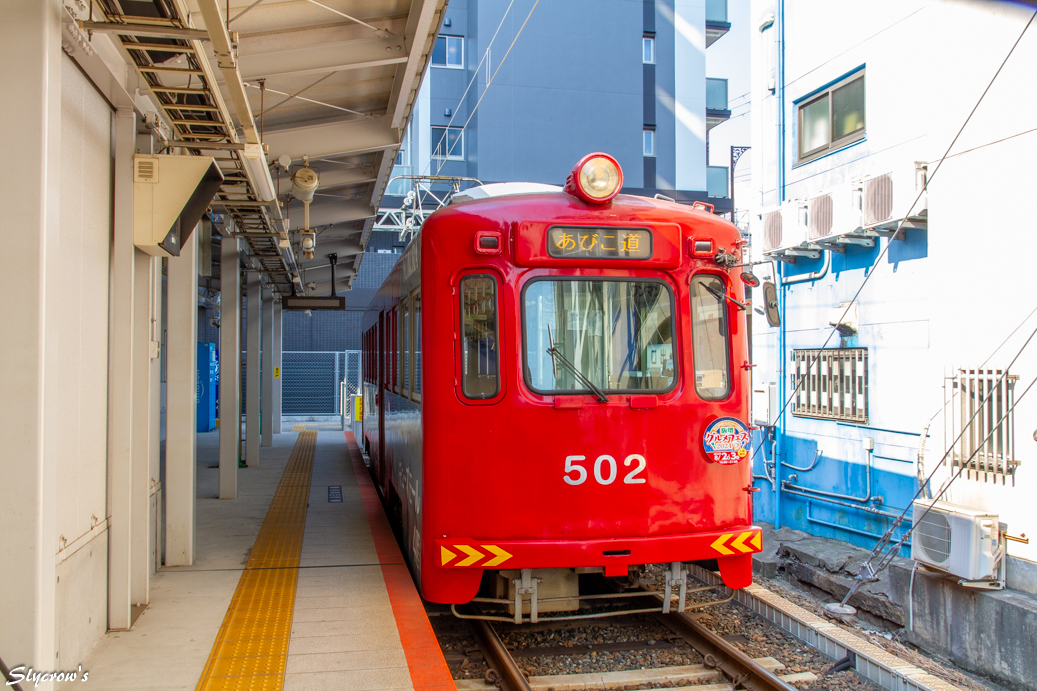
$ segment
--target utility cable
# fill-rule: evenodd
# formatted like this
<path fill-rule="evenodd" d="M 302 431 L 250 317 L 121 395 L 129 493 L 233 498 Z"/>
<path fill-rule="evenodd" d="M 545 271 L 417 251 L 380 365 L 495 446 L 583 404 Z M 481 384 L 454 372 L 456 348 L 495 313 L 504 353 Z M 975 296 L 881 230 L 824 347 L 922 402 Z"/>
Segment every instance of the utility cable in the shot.
<path fill-rule="evenodd" d="M 926 194 L 929 186 L 968 124 L 1032 23 L 1037 16 L 1037 10 L 1031 16 L 977 101 L 937 164 L 932 173 L 927 175 L 925 182 L 903 218 L 899 221 L 895 231 L 876 259 L 841 316 L 838 323 L 842 322 L 875 272 L 875 269 L 886 255 L 890 247 L 897 238 L 904 224 L 911 215 L 922 196 Z M 810 371 L 821 357 L 821 352 L 828 344 L 838 329 L 837 325 L 830 332 L 824 343 L 806 368 Z M 782 415 L 802 386 L 803 380 L 798 378 L 797 384 L 774 419 Z M 763 440 L 751 457 L 750 466 L 763 445 Z"/>
<path fill-rule="evenodd" d="M 465 123 L 461 128 L 462 132 L 465 130 L 477 111 L 481 103 L 500 70 L 506 61 L 511 51 L 538 5 L 540 0 L 535 0 L 526 18 L 516 34 L 504 56 L 499 63 L 488 82 Z M 437 169 L 437 176 L 439 171 L 445 163 L 450 153 L 456 145 L 457 140 L 455 139 L 454 144 L 451 145 L 445 156 L 440 159 L 439 167 Z"/>
<path fill-rule="evenodd" d="M 494 42 L 511 10 L 515 0 L 511 0 L 504 13 L 494 33 L 486 47 L 478 63 L 473 71 L 472 77 L 469 81 L 456 107 L 452 110 L 450 118 L 444 128 L 444 132 L 439 142 L 435 143 L 433 151 L 441 144 L 445 143 L 451 126 L 458 111 L 465 100 L 469 91 L 478 78 L 483 63 L 487 60 Z M 431 193 L 431 189 L 423 190 L 421 183 L 415 185 L 416 191 L 414 201 L 415 208 L 420 210 L 424 202 Z M 449 151 L 441 158 L 439 167 L 434 175 L 438 175 L 450 151 L 454 150 L 452 145 Z M 423 170 L 422 175 L 430 171 L 432 160 L 435 156 L 431 155 Z M 461 128 L 463 133 L 468 122 Z M 421 196 L 424 191 L 424 198 Z M 486 94 L 484 89 L 483 95 Z M 477 103 L 476 109 L 479 107 Z M 512 45 L 515 45 L 513 40 Z M 480 103 L 482 99 L 480 96 Z M 488 89 L 489 83 L 486 88 Z"/>
<path fill-rule="evenodd" d="M 978 444 L 968 459 L 962 461 L 957 471 L 928 505 L 919 517 L 912 519 L 912 526 L 903 533 L 897 542 L 879 561 L 877 568 L 872 566 L 872 561 L 891 541 L 893 530 L 902 523 L 908 510 L 913 504 L 914 500 L 900 514 L 861 567 L 852 585 L 840 603 L 830 603 L 825 606 L 826 611 L 840 615 L 856 613 L 847 606 L 848 601 L 864 583 L 877 580 L 876 575 L 889 565 L 900 551 L 907 539 L 949 488 L 950 484 L 960 476 L 1008 417 L 1037 382 L 1036 377 L 1017 398 L 1004 414 L 990 430 L 982 442 Z M 958 438 L 964 433 L 978 414 L 978 409 Z M 953 451 L 953 443 L 944 458 Z M 916 500 L 921 493 L 921 489 L 915 495 Z"/>
<path fill-rule="evenodd" d="M 454 108 L 445 128 L 448 130 L 453 122 L 459 109 L 463 103 L 470 89 L 477 79 L 481 68 L 484 62 L 487 58 L 494 42 L 506 19 L 515 1 L 511 0 L 502 17 L 494 33 L 486 47 L 479 62 L 473 70 L 473 75 L 466 87 L 456 107 Z M 428 172 L 431 167 L 432 156 L 430 158 L 423 172 Z M 444 139 L 446 135 L 444 132 Z"/>
<path fill-rule="evenodd" d="M 927 487 L 928 480 L 925 475 L 924 466 L 925 447 L 929 429 L 932 423 L 945 408 L 946 403 L 937 409 L 927 421 L 920 437 L 919 444 L 917 471 L 920 486 L 924 486 L 925 498 L 931 499 L 931 490 Z M 1000 350 L 1030 319 L 1037 311 L 1036 306 L 1012 331 L 977 368 L 982 370 L 987 364 Z"/>

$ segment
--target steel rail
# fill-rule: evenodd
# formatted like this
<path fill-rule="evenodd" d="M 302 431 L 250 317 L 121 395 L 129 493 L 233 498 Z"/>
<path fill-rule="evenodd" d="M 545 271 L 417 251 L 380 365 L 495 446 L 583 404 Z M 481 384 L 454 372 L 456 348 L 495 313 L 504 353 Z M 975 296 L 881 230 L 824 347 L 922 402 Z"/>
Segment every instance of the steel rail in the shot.
<path fill-rule="evenodd" d="M 659 622 L 679 635 L 695 650 L 703 656 L 705 665 L 718 670 L 737 688 L 752 691 L 795 691 L 795 689 L 776 675 L 768 671 L 739 649 L 713 632 L 704 627 L 686 614 L 675 613 L 667 615 L 658 614 L 653 615 Z"/>
<path fill-rule="evenodd" d="M 519 668 L 517 664 L 491 625 L 485 620 L 470 619 L 469 625 L 483 653 L 484 659 L 489 668 L 486 678 L 487 682 L 498 686 L 504 691 L 532 691 L 528 681 Z"/>

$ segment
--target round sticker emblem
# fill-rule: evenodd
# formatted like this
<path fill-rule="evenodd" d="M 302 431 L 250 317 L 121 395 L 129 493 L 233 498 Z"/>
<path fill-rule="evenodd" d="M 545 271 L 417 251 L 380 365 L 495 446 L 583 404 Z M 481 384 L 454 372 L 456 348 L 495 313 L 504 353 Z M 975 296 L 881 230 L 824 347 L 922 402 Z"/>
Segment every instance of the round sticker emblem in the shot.
<path fill-rule="evenodd" d="M 713 421 L 707 426 L 703 435 L 703 447 L 710 460 L 722 464 L 734 464 L 747 456 L 751 441 L 751 435 L 745 424 L 735 418 L 725 417 Z"/>

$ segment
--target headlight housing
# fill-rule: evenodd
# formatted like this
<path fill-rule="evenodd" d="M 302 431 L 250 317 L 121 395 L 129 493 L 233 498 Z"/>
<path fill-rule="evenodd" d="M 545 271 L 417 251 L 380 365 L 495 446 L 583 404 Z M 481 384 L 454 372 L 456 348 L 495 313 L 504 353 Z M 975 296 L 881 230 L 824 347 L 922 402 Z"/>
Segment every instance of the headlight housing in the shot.
<path fill-rule="evenodd" d="M 589 154 L 581 159 L 571 171 L 565 183 L 565 191 L 588 203 L 602 204 L 611 200 L 619 193 L 623 183 L 623 176 L 621 168 L 614 158 L 606 154 L 598 152 Z"/>

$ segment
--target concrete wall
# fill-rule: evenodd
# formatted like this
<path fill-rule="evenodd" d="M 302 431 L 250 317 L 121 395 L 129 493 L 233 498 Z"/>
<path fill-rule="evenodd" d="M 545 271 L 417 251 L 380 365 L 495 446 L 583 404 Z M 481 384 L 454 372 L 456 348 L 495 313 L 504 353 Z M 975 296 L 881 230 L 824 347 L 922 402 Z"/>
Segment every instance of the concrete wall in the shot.
<path fill-rule="evenodd" d="M 997 349 L 1035 306 L 1029 279 L 1024 274 L 1000 269 L 1001 257 L 1032 255 L 1037 241 L 1027 225 L 1037 178 L 1028 162 L 1037 151 L 1037 134 L 1027 116 L 1037 105 L 1032 83 L 1037 74 L 1037 35 L 1031 27 L 928 188 L 928 230 L 911 230 L 905 239 L 833 255 L 827 276 L 786 288 L 783 335 L 756 315 L 753 322 L 755 382 L 779 382 L 786 395 L 792 390 L 784 366 L 792 348 L 822 348 L 830 334 L 829 313 L 840 301 L 850 300 L 868 276 L 868 284 L 859 297 L 860 329 L 854 338 L 832 337 L 826 347 L 866 347 L 869 355 L 869 423 L 864 426 L 785 415 L 778 460 L 806 468 L 818 450 L 824 451 L 814 471 L 802 472 L 779 466 L 782 480 L 797 472 L 799 485 L 863 497 L 866 456 L 861 440 L 875 439 L 875 489 L 884 501 L 871 507 L 896 512 L 906 506 L 917 488 L 919 437 L 934 414 L 926 445 L 925 470 L 936 468 L 945 448 L 941 411 L 945 367 L 978 366 L 992 354 L 988 366 L 1004 367 L 1037 325 L 1033 320 Z M 753 2 L 753 25 L 775 11 L 775 27 L 758 34 L 753 44 L 753 240 L 757 259 L 763 239 L 761 214 L 783 199 L 804 198 L 868 174 L 902 171 L 917 161 L 928 162 L 930 175 L 1032 14 L 1032 9 L 1007 2 L 880 2 L 849 18 L 844 4 L 821 2 L 779 3 Z M 797 135 L 795 101 L 862 66 L 866 69 L 866 139 L 804 165 L 795 165 Z M 1015 411 L 1017 455 L 1023 464 L 1012 485 L 962 478 L 949 489 L 946 500 L 1000 513 L 1013 535 L 1037 530 L 1029 498 L 1037 489 L 1037 447 L 1031 438 L 1037 407 L 1036 397 L 1025 399 Z M 783 494 L 778 523 L 871 548 L 890 521 L 860 510 Z M 761 519 L 774 520 L 777 498 L 767 480 L 757 480 L 756 510 Z M 1037 357 L 1031 347 L 1011 370 L 1021 377 L 1017 393 L 1037 375 Z M 780 269 L 787 279 L 822 269 L 825 260 L 800 261 Z M 1010 554 L 1037 561 L 1037 544 L 1008 543 Z M 769 446 L 755 458 L 754 473 L 763 474 L 763 460 L 771 461 Z M 933 486 L 937 489 L 951 468 L 938 470 Z M 776 138 L 783 112 L 783 138 Z M 775 93 L 766 88 L 773 74 Z M 784 50 L 779 42 L 784 21 Z"/>

